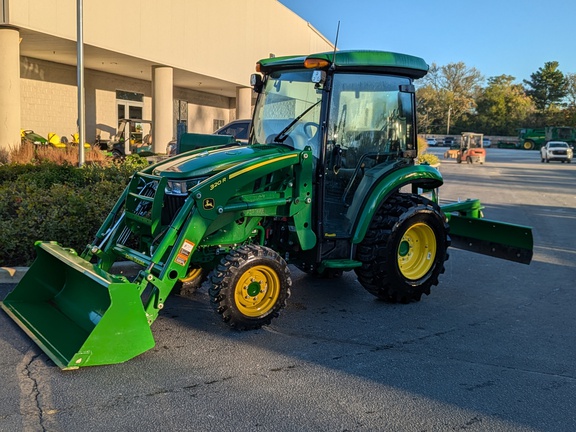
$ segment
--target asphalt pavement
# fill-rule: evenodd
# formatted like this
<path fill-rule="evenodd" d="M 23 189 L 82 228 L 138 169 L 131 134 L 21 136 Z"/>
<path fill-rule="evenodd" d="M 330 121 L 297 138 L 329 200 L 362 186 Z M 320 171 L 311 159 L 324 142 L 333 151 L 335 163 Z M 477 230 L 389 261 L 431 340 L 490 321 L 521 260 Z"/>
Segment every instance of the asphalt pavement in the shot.
<path fill-rule="evenodd" d="M 231 331 L 211 308 L 205 287 L 189 298 L 171 296 L 152 328 L 157 347 L 123 364 L 61 372 L 4 312 L 0 312 L 0 431 L 299 431 L 576 431 L 576 281 L 576 193 L 576 164 L 541 164 L 537 152 L 489 149 L 485 165 L 456 164 L 455 160 L 442 159 L 440 169 L 446 181 L 439 194 L 442 201 L 480 197 L 486 217 L 534 227 L 534 261 L 528 266 L 452 249 L 439 285 L 419 302 L 399 306 L 378 301 L 363 289 L 351 272 L 338 279 L 311 278 L 292 267 L 293 287 L 288 306 L 270 327 L 250 332 Z M 5 296 L 15 284 L 0 282 L 0 299 Z M 444 148 L 432 149 L 441 156 Z"/>

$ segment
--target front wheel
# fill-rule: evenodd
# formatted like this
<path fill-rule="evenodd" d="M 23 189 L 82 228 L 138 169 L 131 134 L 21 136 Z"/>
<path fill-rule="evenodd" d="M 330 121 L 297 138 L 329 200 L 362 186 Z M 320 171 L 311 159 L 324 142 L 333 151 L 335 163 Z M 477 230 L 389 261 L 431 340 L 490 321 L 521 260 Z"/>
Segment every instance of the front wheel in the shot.
<path fill-rule="evenodd" d="M 270 324 L 271 320 L 278 316 L 280 310 L 284 308 L 290 295 L 291 280 L 289 268 L 284 260 L 278 253 L 267 247 L 255 245 L 245 245 L 229 253 L 214 270 L 211 277 L 212 286 L 209 290 L 210 299 L 225 322 L 234 328 L 241 330 L 257 329 L 264 325 Z"/>
<path fill-rule="evenodd" d="M 173 291 L 176 295 L 185 296 L 183 297 L 190 296 L 195 293 L 202 284 L 206 278 L 206 271 L 200 267 L 192 266 L 194 267 L 189 268 L 187 273 L 185 277 L 177 281 L 174 287 Z"/>
<path fill-rule="evenodd" d="M 535 148 L 534 142 L 528 140 L 523 143 L 523 148 L 526 150 L 531 150 Z"/>
<path fill-rule="evenodd" d="M 447 249 L 450 243 L 448 235 L 448 224 L 438 205 L 427 199 L 418 195 L 406 194 L 396 194 L 383 204 L 374 216 L 364 239 L 358 247 L 357 259 L 364 264 L 355 270 L 359 280 L 366 290 L 384 301 L 406 303 L 420 300 L 422 294 L 429 295 L 431 286 L 437 285 L 439 275 L 444 272 L 444 263 L 448 258 Z"/>

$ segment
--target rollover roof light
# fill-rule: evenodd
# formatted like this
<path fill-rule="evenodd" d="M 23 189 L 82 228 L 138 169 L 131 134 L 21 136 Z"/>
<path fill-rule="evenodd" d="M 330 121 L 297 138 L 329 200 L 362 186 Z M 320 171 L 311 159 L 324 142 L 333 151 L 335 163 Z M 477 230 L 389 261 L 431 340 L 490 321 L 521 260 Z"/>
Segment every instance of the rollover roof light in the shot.
<path fill-rule="evenodd" d="M 324 59 L 312 58 L 307 58 L 304 62 L 304 64 L 305 68 L 312 69 L 321 69 L 326 68 L 330 66 L 330 61 Z"/>

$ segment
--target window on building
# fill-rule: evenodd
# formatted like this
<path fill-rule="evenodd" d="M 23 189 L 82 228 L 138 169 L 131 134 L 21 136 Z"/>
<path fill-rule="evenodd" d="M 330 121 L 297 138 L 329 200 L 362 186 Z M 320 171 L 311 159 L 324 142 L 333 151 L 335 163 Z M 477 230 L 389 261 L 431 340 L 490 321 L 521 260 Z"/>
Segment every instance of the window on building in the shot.
<path fill-rule="evenodd" d="M 223 120 L 218 119 L 214 119 L 213 122 L 213 131 L 215 131 L 219 129 L 220 128 L 225 125 L 225 121 Z"/>

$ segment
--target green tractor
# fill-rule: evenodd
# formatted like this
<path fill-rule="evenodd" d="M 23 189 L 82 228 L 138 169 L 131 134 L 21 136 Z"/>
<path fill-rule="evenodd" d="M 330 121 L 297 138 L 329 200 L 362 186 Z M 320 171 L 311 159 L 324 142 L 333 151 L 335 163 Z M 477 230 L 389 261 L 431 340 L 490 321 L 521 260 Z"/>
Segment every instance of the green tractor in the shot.
<path fill-rule="evenodd" d="M 193 287 L 206 280 L 211 301 L 225 322 L 236 329 L 258 329 L 278 316 L 288 300 L 292 283 L 288 263 L 308 273 L 333 277 L 354 270 L 361 285 L 373 295 L 388 302 L 409 303 L 428 295 L 443 271 L 449 245 L 528 264 L 532 256 L 531 228 L 481 219 L 481 203 L 471 200 L 439 206 L 436 190 L 444 183 L 440 172 L 429 165 L 416 165 L 417 138 L 414 79 L 422 78 L 429 68 L 421 58 L 388 52 L 342 51 L 331 53 L 260 60 L 251 82 L 258 95 L 248 144 L 215 141 L 163 161 L 135 174 L 90 245 L 80 254 L 54 242 L 36 242 L 37 259 L 14 290 L 2 301 L 2 308 L 25 330 L 59 367 L 66 369 L 123 362 L 155 346 L 150 328 L 174 288 Z M 138 265 L 137 275 L 129 278 L 114 273 L 115 262 L 130 261 Z"/>

